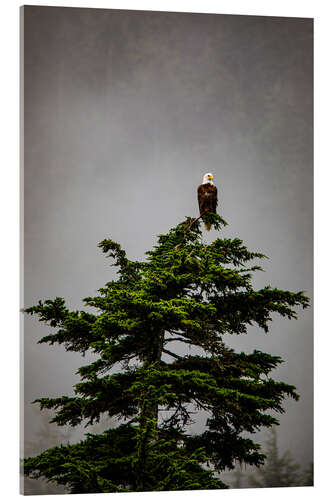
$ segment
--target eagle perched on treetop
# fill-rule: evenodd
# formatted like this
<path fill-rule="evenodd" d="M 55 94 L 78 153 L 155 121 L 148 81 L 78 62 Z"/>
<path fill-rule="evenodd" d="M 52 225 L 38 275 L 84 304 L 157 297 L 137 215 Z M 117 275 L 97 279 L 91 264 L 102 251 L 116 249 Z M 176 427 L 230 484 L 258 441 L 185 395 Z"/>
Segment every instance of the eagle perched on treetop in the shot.
<path fill-rule="evenodd" d="M 211 224 L 209 221 L 205 221 L 204 214 L 212 213 L 216 214 L 216 209 L 218 202 L 217 194 L 217 190 L 216 186 L 212 182 L 214 178 L 211 173 L 206 173 L 203 178 L 203 183 L 199 185 L 197 190 L 200 215 L 203 219 L 204 225 L 208 232 L 211 228 Z"/>

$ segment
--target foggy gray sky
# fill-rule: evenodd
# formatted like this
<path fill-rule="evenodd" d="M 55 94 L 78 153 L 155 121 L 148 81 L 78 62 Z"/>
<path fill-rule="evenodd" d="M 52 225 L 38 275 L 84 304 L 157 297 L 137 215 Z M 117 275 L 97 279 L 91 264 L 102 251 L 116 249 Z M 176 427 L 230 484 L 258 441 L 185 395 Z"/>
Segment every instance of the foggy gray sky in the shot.
<path fill-rule="evenodd" d="M 289 290 L 305 290 L 312 299 L 313 206 L 312 135 L 312 19 L 166 13 L 43 7 L 24 7 L 24 114 L 25 126 L 24 221 L 25 227 L 24 250 L 25 307 L 41 299 L 63 296 L 71 308 L 82 308 L 81 298 L 91 295 L 113 277 L 113 271 L 97 247 L 98 242 L 109 236 L 120 243 L 132 258 L 141 259 L 154 242 L 157 234 L 165 232 L 188 216 L 197 216 L 196 188 L 205 172 L 213 172 L 219 192 L 219 212 L 229 223 L 220 236 L 241 238 L 250 249 L 261 251 L 270 257 L 263 264 L 266 272 L 256 277 L 255 283 L 258 288 L 267 284 Z M 312 460 L 312 309 L 300 312 L 299 321 L 275 320 L 268 335 L 251 328 L 247 336 L 227 339 L 232 347 L 248 351 L 258 349 L 281 356 L 286 362 L 273 375 L 295 385 L 301 396 L 300 402 L 288 401 L 279 432 L 280 448 L 288 448 L 298 461 L 306 464 Z M 25 319 L 25 398 L 26 438 L 30 440 L 40 424 L 29 403 L 37 397 L 71 394 L 77 367 L 90 362 L 76 354 L 64 352 L 63 348 L 35 344 L 49 330 L 40 326 L 34 317 Z M 209 241 L 219 235 L 213 231 L 206 237 Z"/>

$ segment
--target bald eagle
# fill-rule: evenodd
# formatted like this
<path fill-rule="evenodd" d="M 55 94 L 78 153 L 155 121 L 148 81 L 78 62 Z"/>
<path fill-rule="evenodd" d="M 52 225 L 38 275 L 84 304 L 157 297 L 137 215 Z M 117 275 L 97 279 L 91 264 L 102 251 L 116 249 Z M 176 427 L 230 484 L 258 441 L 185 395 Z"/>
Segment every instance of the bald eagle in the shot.
<path fill-rule="evenodd" d="M 201 216 L 207 213 L 216 213 L 216 208 L 218 203 L 217 194 L 217 189 L 212 181 L 214 177 L 211 173 L 206 173 L 203 178 L 203 183 L 199 185 L 197 190 L 200 215 Z M 208 232 L 211 228 L 211 222 L 205 221 L 203 216 L 204 225 Z"/>

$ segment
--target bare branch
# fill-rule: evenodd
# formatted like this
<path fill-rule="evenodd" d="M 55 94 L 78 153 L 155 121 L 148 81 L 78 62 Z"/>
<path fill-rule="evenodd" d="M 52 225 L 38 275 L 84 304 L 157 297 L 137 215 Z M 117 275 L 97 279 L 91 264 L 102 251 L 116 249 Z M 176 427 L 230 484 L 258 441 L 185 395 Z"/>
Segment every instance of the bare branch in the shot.
<path fill-rule="evenodd" d="M 181 359 L 184 359 L 180 356 L 168 350 L 163 348 L 163 352 L 177 359 L 183 360 Z"/>

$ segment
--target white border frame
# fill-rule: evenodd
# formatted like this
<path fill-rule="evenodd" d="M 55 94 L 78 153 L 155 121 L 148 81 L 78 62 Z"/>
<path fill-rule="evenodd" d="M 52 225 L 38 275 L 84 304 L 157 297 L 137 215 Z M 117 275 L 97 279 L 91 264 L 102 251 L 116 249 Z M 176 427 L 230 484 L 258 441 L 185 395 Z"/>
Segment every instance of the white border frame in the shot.
<path fill-rule="evenodd" d="M 211 499 L 220 499 L 222 495 L 229 499 L 265 499 L 268 493 L 273 500 L 283 495 L 287 498 L 328 498 L 331 485 L 330 451 L 332 442 L 330 428 L 330 409 L 328 400 L 331 394 L 330 375 L 332 344 L 331 322 L 329 314 L 332 309 L 329 290 L 332 285 L 331 257 L 332 239 L 331 229 L 332 141 L 331 136 L 333 112 L 331 98 L 333 83 L 331 67 L 332 33 L 332 6 L 324 0 L 293 0 L 279 0 L 261 1 L 257 0 L 183 1 L 97 1 L 41 1 L 35 0 L 24 5 L 37 5 L 167 11 L 259 15 L 315 18 L 315 463 L 315 488 L 270 489 L 234 490 L 204 492 Z M 23 3 L 13 0 L 2 5 L 0 30 L 2 71 L 1 84 L 2 111 L 0 121 L 2 134 L 1 159 L 2 177 L 1 212 L 1 262 L 5 280 L 0 284 L 2 317 L 6 323 L 2 329 L 1 388 L 2 409 L 1 414 L 2 435 L 4 442 L 1 455 L 2 493 L 7 499 L 19 498 L 18 462 L 19 450 L 19 312 L 19 198 L 19 58 L 19 7 Z M 141 494 L 151 498 L 165 498 L 175 500 L 189 498 L 198 499 L 202 492 L 185 492 L 132 494 L 137 498 Z M 89 498 L 101 500 L 107 496 L 91 494 Z M 84 495 L 76 495 L 75 499 L 88 498 Z M 128 494 L 117 494 L 117 500 Z M 54 494 L 47 498 L 60 498 Z"/>

